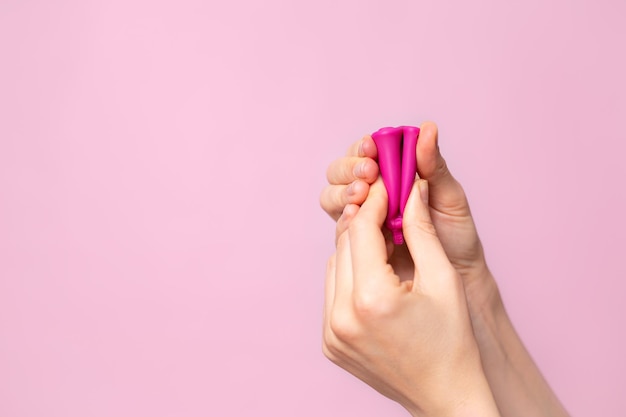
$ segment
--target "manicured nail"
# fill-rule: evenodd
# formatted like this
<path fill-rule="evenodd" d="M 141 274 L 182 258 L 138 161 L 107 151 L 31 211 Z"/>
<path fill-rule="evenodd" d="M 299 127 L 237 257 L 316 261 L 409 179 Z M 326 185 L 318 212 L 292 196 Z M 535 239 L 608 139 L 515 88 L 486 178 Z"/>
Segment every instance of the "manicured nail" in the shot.
<path fill-rule="evenodd" d="M 418 185 L 422 202 L 427 205 L 428 203 L 429 197 L 428 182 L 425 180 L 421 179 L 419 180 L 418 181 Z"/>

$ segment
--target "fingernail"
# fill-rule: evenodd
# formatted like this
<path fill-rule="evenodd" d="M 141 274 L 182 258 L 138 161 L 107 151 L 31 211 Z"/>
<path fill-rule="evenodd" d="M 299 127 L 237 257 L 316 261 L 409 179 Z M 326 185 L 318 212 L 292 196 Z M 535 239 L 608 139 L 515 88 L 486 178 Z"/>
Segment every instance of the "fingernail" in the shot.
<path fill-rule="evenodd" d="M 346 218 L 353 217 L 356 211 L 357 206 L 356 206 L 352 204 L 347 204 L 344 208 L 343 212 L 342 213 L 342 217 Z"/>
<path fill-rule="evenodd" d="M 419 180 L 418 181 L 418 185 L 421 199 L 424 204 L 428 204 L 429 197 L 428 182 L 425 180 L 421 179 Z"/>
<path fill-rule="evenodd" d="M 348 186 L 346 191 L 348 196 L 351 196 L 355 194 L 355 189 L 354 182 L 353 182 Z"/>
<path fill-rule="evenodd" d="M 363 144 L 363 140 L 362 139 L 359 145 L 358 152 L 358 156 L 364 156 Z"/>
<path fill-rule="evenodd" d="M 358 164 L 357 164 L 354 169 L 354 175 L 357 177 L 362 177 L 364 173 L 365 167 L 365 163 L 363 162 Z"/>

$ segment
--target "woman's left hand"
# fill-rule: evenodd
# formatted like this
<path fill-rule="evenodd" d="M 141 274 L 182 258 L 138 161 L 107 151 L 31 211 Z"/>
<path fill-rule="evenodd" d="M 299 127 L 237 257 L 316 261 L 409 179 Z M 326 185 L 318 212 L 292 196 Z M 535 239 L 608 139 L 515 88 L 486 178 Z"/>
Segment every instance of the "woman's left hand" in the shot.
<path fill-rule="evenodd" d="M 403 232 L 412 263 L 409 275 L 406 268 L 388 257 L 389 252 L 381 229 L 386 216 L 387 192 L 379 178 L 371 187 L 367 198 L 362 207 L 350 206 L 356 212 L 347 230 L 339 236 L 337 250 L 328 263 L 324 320 L 324 352 L 329 359 L 367 383 L 384 395 L 400 403 L 414 416 L 461 416 L 470 415 L 497 416 L 498 412 L 482 369 L 479 351 L 472 330 L 461 277 L 446 256 L 431 220 L 428 202 L 428 183 L 424 180 L 416 180 L 405 210 Z"/>

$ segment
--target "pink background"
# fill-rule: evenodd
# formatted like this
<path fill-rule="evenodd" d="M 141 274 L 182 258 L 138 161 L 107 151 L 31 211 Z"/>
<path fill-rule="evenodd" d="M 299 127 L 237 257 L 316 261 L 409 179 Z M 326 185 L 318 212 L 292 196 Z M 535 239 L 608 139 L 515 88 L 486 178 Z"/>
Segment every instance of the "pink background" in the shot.
<path fill-rule="evenodd" d="M 437 1 L 196 1 L 1 1 L 0 8 L 0 416 L 47 416 L 405 416 L 405 411 L 327 361 L 321 353 L 320 328 L 325 261 L 333 249 L 333 225 L 317 205 L 327 164 L 364 134 L 384 125 L 415 124 L 431 119 L 440 124 L 442 148 L 454 173 L 466 187 L 490 262 L 516 326 L 556 392 L 575 416 L 624 416 L 623 395 L 626 388 L 625 218 L 626 86 L 624 2 L 614 1 L 441 2 Z"/>

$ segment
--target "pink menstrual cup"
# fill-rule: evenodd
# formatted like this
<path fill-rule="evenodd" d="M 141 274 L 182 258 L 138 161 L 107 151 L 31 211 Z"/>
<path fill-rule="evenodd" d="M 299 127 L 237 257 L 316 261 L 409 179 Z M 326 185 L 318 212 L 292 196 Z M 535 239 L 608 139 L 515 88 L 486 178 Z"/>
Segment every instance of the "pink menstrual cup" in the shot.
<path fill-rule="evenodd" d="M 394 244 L 399 245 L 404 243 L 402 231 L 402 216 L 417 172 L 416 147 L 420 128 L 409 126 L 396 127 L 398 128 L 384 127 L 371 135 L 377 147 L 380 172 L 388 194 L 388 211 L 385 225 L 392 231 Z"/>

